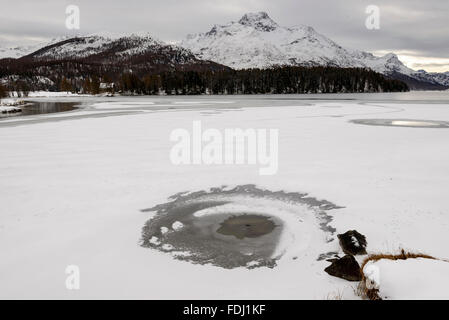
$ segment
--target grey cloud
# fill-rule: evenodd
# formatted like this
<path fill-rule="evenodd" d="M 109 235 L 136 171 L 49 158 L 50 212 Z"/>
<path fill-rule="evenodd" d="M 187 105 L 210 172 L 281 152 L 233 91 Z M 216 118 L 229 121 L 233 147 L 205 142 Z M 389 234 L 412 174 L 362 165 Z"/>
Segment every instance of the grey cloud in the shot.
<path fill-rule="evenodd" d="M 95 0 L 53 0 L 27 1 L 21 0 L 9 1 L 1 0 L 3 9 L 0 13 L 0 42 L 3 35 L 15 38 L 18 42 L 25 37 L 51 37 L 69 34 L 64 25 L 66 4 L 77 4 L 81 11 L 81 31 L 86 34 L 101 31 L 121 32 L 146 31 L 163 40 L 179 40 L 189 33 L 203 32 L 209 30 L 213 24 L 222 24 L 239 19 L 244 13 L 254 11 L 267 11 L 272 18 L 280 24 L 285 26 L 304 24 L 312 26 L 318 31 L 345 47 L 372 51 L 387 50 L 405 50 L 419 52 L 427 56 L 440 57 L 448 57 L 449 47 L 449 25 L 446 20 L 449 13 L 449 1 L 445 0 L 325 0 L 186 0 L 182 1 L 176 0 L 155 1 L 151 0 Z M 365 9 L 370 3 L 380 6 L 381 29 L 374 31 L 367 30 L 364 25 L 366 17 Z"/>

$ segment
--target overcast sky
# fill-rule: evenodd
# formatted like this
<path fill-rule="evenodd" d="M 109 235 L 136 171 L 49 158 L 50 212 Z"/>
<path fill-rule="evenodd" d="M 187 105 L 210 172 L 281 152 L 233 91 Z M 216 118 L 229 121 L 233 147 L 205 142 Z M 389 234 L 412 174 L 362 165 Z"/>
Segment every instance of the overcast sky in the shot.
<path fill-rule="evenodd" d="M 279 25 L 288 26 L 300 24 L 309 25 L 346 48 L 358 49 L 380 54 L 388 52 L 396 52 L 409 67 L 431 71 L 449 71 L 449 0 L 272 0 L 94 0 L 27 0 L 0 0 L 0 46 L 7 47 L 44 41 L 57 36 L 74 34 L 65 28 L 66 6 L 70 4 L 78 5 L 80 9 L 80 33 L 87 34 L 103 31 L 118 32 L 149 31 L 154 37 L 167 41 L 175 41 L 183 38 L 189 33 L 206 32 L 215 24 L 224 24 L 230 21 L 236 21 L 246 12 L 266 11 Z M 380 30 L 368 30 L 365 26 L 366 15 L 365 10 L 368 5 L 377 5 L 380 9 Z"/>

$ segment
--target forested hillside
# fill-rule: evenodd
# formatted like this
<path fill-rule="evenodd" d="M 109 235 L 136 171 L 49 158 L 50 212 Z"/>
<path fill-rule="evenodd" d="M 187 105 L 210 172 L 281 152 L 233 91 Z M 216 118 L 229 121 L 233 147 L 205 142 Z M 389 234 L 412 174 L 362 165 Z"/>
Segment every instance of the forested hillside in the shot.
<path fill-rule="evenodd" d="M 28 58 L 0 60 L 0 78 L 6 90 L 25 92 L 39 90 L 62 91 L 97 94 L 103 91 L 127 94 L 217 94 L 316 93 L 371 92 L 408 91 L 407 85 L 400 81 L 388 79 L 382 75 L 370 70 L 358 68 L 316 67 L 295 67 L 289 66 L 264 69 L 254 69 L 234 70 L 217 64 L 206 62 L 171 66 L 150 57 L 116 63 L 103 63 L 87 60 L 61 60 L 45 61 Z"/>

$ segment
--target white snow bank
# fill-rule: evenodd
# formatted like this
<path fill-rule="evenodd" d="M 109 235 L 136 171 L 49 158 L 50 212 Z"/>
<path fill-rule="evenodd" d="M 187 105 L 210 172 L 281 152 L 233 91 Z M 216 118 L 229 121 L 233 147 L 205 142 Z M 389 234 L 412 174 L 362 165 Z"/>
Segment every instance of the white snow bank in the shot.
<path fill-rule="evenodd" d="M 26 103 L 22 100 L 14 99 L 7 98 L 9 99 L 0 99 L 0 106 L 18 106 L 23 105 Z"/>
<path fill-rule="evenodd" d="M 12 99 L 1 99 L 0 102 L 0 113 L 6 113 L 19 112 L 23 109 L 20 107 L 26 103 L 22 100 Z"/>
<path fill-rule="evenodd" d="M 0 113 L 4 113 L 17 112 L 22 110 L 21 108 L 17 107 L 1 106 L 0 107 Z"/>
<path fill-rule="evenodd" d="M 371 261 L 364 266 L 363 272 L 366 278 L 366 287 L 369 289 L 379 289 L 380 285 L 380 271 L 378 266 L 374 265 L 375 264 Z"/>
<path fill-rule="evenodd" d="M 34 92 L 29 92 L 28 97 L 59 97 L 78 96 L 89 96 L 91 95 L 85 94 L 78 94 L 70 92 L 58 92 L 40 91 L 32 91 Z"/>
<path fill-rule="evenodd" d="M 382 259 L 378 261 L 366 264 L 363 271 L 366 277 L 379 285 L 379 296 L 383 299 L 449 299 L 449 263 L 445 261 L 422 258 L 413 259 L 399 260 Z"/>

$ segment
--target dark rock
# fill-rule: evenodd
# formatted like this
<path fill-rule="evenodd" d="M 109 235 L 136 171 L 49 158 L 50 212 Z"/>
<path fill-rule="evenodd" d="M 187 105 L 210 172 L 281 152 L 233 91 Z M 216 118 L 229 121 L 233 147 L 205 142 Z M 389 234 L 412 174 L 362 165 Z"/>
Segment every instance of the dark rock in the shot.
<path fill-rule="evenodd" d="M 324 271 L 330 275 L 344 279 L 350 281 L 359 281 L 363 278 L 360 269 L 360 265 L 352 255 L 346 255 L 339 259 L 335 259 L 330 266 L 327 267 Z"/>
<path fill-rule="evenodd" d="M 355 230 L 350 230 L 343 234 L 338 234 L 339 241 L 344 253 L 354 255 L 363 254 L 367 254 L 366 249 L 367 244 L 366 237 Z"/>

